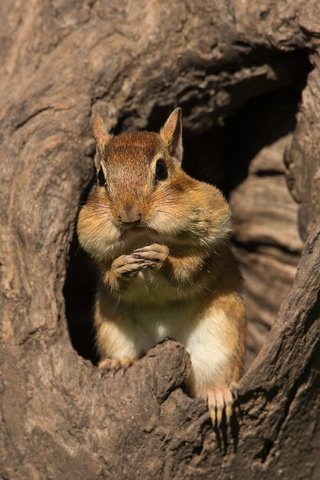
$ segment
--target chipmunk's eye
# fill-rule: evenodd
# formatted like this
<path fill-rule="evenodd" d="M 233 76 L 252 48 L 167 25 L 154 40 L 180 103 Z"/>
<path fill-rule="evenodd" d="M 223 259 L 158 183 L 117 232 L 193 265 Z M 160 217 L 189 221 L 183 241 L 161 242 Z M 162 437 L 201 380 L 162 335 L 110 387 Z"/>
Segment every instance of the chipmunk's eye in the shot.
<path fill-rule="evenodd" d="M 164 160 L 162 159 L 160 159 L 156 162 L 155 177 L 156 182 L 163 180 L 165 180 L 168 176 L 168 171 L 167 166 Z"/>
<path fill-rule="evenodd" d="M 100 168 L 97 174 L 97 182 L 99 186 L 106 186 L 106 181 L 103 170 L 100 166 Z"/>

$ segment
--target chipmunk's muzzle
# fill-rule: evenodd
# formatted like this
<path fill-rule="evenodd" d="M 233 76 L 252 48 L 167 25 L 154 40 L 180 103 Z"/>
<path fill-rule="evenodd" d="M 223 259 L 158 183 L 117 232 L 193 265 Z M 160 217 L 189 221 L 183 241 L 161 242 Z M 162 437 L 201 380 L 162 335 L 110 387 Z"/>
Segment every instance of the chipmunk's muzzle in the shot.
<path fill-rule="evenodd" d="M 138 221 L 132 222 L 124 222 L 120 221 L 121 227 L 123 229 L 129 229 L 138 227 L 138 229 L 141 225 L 141 223 L 139 219 Z"/>
<path fill-rule="evenodd" d="M 139 227 L 141 224 L 142 215 L 139 203 L 136 198 L 134 198 L 130 195 L 126 195 L 121 204 L 117 210 L 118 216 L 118 220 L 122 228 L 126 228 Z"/>

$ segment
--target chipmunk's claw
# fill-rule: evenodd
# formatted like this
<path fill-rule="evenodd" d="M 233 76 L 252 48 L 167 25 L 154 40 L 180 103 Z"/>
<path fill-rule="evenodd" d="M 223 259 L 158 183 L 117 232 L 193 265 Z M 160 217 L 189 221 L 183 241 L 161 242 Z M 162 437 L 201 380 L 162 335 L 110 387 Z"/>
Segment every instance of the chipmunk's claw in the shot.
<path fill-rule="evenodd" d="M 209 411 L 212 423 L 214 427 L 219 428 L 221 425 L 224 418 L 226 425 L 228 425 L 233 412 L 232 405 L 233 407 L 233 394 L 231 388 L 227 386 L 220 387 L 215 387 L 210 389 L 207 393 L 207 398 Z"/>
<path fill-rule="evenodd" d="M 149 262 L 150 268 L 159 268 L 167 258 L 169 254 L 169 250 L 167 246 L 158 244 L 153 244 L 134 250 L 132 255 L 136 258 L 143 259 Z"/>

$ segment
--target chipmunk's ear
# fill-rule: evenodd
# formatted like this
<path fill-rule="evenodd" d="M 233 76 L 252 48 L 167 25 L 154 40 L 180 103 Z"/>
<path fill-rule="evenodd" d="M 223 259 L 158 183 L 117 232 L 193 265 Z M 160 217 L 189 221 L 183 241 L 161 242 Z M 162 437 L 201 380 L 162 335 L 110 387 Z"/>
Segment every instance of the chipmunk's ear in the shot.
<path fill-rule="evenodd" d="M 106 127 L 102 119 L 99 115 L 95 115 L 92 121 L 92 125 L 94 136 L 96 140 L 97 146 L 97 153 L 103 154 L 105 147 L 111 139 L 113 137 L 107 132 Z"/>
<path fill-rule="evenodd" d="M 168 118 L 166 122 L 160 131 L 160 136 L 167 146 L 170 153 L 175 158 L 180 162 L 182 161 L 183 150 L 182 143 L 182 113 L 181 108 L 176 108 L 171 114 Z"/>

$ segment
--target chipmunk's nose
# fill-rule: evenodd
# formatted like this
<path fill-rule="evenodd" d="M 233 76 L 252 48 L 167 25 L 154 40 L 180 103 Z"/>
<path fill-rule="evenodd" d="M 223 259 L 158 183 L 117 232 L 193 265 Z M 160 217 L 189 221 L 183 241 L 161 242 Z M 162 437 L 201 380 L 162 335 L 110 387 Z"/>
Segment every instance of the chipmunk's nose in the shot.
<path fill-rule="evenodd" d="M 127 227 L 136 226 L 140 225 L 142 215 L 138 208 L 137 209 L 134 205 L 126 203 L 128 204 L 124 204 L 122 209 L 121 210 L 118 215 L 118 219 L 121 224 Z"/>

